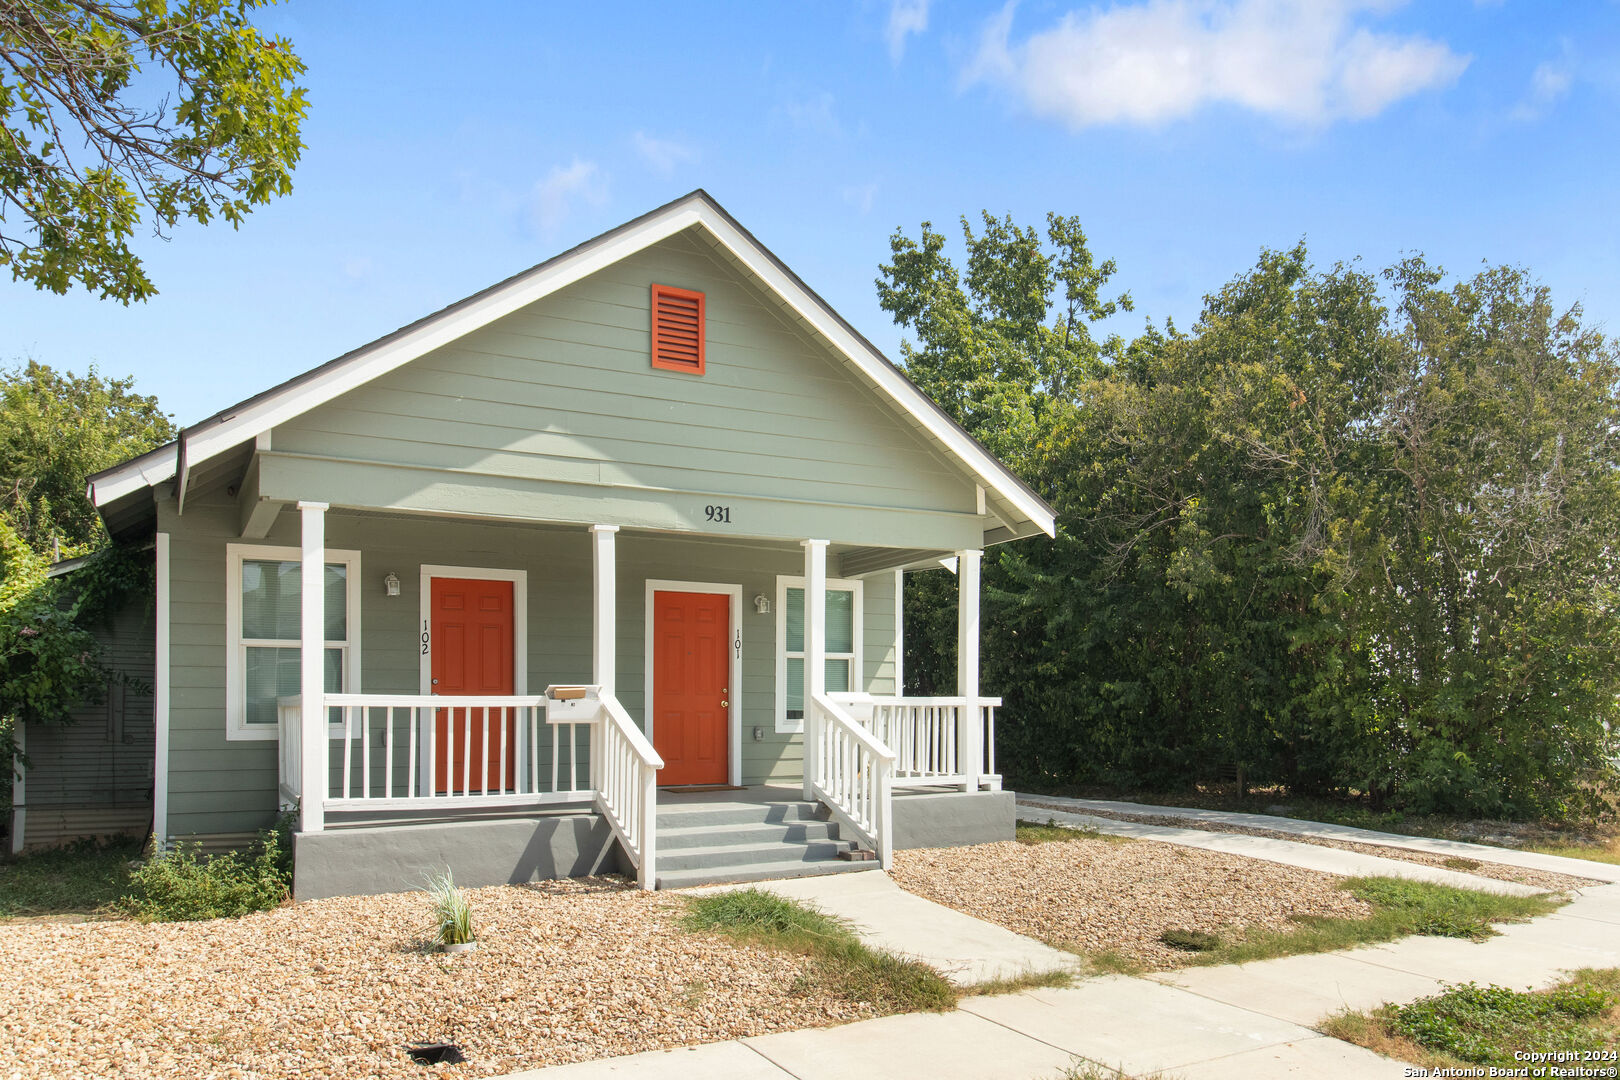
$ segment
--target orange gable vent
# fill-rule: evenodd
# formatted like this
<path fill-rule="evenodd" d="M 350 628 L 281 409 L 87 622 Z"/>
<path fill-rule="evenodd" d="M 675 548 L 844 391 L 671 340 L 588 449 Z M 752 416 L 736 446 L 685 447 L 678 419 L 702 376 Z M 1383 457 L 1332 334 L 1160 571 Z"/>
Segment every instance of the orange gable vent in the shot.
<path fill-rule="evenodd" d="M 700 292 L 655 284 L 651 288 L 651 363 L 654 368 L 680 371 L 702 375 L 705 369 L 705 296 Z"/>

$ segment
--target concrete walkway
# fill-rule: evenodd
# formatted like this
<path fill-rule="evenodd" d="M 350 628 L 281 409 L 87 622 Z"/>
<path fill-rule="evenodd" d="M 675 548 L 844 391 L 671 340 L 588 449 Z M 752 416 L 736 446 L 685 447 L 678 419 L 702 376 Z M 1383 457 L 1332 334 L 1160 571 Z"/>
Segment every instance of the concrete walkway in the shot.
<path fill-rule="evenodd" d="M 1040 796 L 1020 796 L 1017 804 L 1033 818 L 1050 808 L 1080 814 L 1097 811 L 1156 817 L 1171 817 L 1343 841 L 1381 845 L 1590 878 L 1620 884 L 1620 865 L 1465 842 L 1404 835 L 1269 815 L 1173 807 L 1104 800 Z"/>
<path fill-rule="evenodd" d="M 1114 835 L 1223 852 L 1337 875 L 1397 877 L 1513 896 L 1535 895 L 1545 890 L 1514 882 L 1497 880 L 1393 858 L 1387 858 L 1296 841 L 1171 826 L 1150 825 L 1066 811 L 1019 802 L 1026 819 L 1088 829 Z"/>
<path fill-rule="evenodd" d="M 1620 885 L 1591 886 L 1558 913 L 1526 924 L 1503 925 L 1501 935 L 1483 943 L 1420 937 L 1336 953 L 1162 973 L 1144 978 L 1113 976 L 1084 980 L 1073 987 L 967 999 L 952 1013 L 898 1015 L 836 1027 L 810 1029 L 518 1073 L 507 1080 L 600 1080 L 616 1076 L 652 1080 L 722 1076 L 739 1080 L 979 1080 L 1058 1080 L 1067 1069 L 1090 1062 L 1144 1077 L 1161 1071 L 1184 1080 L 1267 1080 L 1296 1077 L 1390 1080 L 1405 1075 L 1406 1065 L 1320 1034 L 1312 1028 L 1343 1008 L 1364 1009 L 1435 993 L 1447 982 L 1474 980 L 1519 988 L 1547 986 L 1577 967 L 1620 966 Z M 944 917 L 894 899 L 875 887 L 866 895 L 832 891 L 887 876 L 875 873 L 832 879 L 826 891 L 810 896 L 808 881 L 769 883 L 770 888 L 867 916 L 865 933 L 879 944 L 906 951 L 915 929 L 899 925 L 909 916 L 931 921 Z M 962 928 L 958 942 L 969 951 L 989 941 L 1009 963 L 1041 955 L 1038 947 L 1022 954 L 1006 952 L 1000 927 L 987 931 Z"/>

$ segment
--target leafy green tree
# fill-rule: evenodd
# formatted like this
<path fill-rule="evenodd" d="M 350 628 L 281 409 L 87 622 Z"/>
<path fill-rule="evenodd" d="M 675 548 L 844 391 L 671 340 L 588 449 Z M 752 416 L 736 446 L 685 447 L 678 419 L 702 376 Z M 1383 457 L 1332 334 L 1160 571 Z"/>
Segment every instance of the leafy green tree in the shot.
<path fill-rule="evenodd" d="M 904 349 L 910 374 L 1055 504 L 1058 537 L 1010 545 L 987 564 L 985 680 L 1007 699 L 999 745 L 1016 783 L 1049 787 L 1091 783 L 1162 790 L 1212 778 L 1283 785 L 1300 792 L 1354 794 L 1413 810 L 1552 817 L 1599 810 L 1620 728 L 1620 601 L 1614 537 L 1620 536 L 1620 361 L 1614 346 L 1581 324 L 1578 308 L 1559 313 L 1524 271 L 1498 267 L 1450 287 L 1419 259 L 1377 278 L 1353 266 L 1313 269 L 1304 248 L 1264 252 L 1257 266 L 1209 296 L 1191 331 L 1149 326 L 1134 342 L 1094 342 L 1061 302 L 1035 233 L 989 219 L 982 238 L 963 227 L 970 254 L 965 276 L 943 257 L 943 239 L 925 226 L 921 244 L 895 236 L 879 299 L 919 340 Z M 908 626 L 949 628 L 950 584 L 922 575 L 907 590 Z M 949 640 L 908 644 L 908 678 L 946 678 Z M 1087 320 L 1102 311 L 1095 288 L 1074 307 Z M 1075 254 L 1100 286 L 1113 269 Z"/>
<path fill-rule="evenodd" d="M 306 68 L 285 39 L 262 36 L 249 18 L 272 0 L 8 0 L 0 5 L 0 266 L 11 266 L 13 277 L 60 294 L 76 283 L 118 301 L 145 300 L 157 291 L 128 242 L 145 215 L 160 237 L 183 218 L 205 223 L 220 217 L 237 227 L 251 209 L 291 190 L 291 173 L 301 153 L 300 131 L 307 107 L 304 90 L 294 84 Z"/>
<path fill-rule="evenodd" d="M 105 529 L 85 494 L 86 477 L 173 439 L 175 428 L 154 397 L 135 393 L 133 378 L 105 378 L 92 366 L 85 376 L 76 376 L 30 360 L 21 367 L 0 371 L 0 516 L 35 552 L 49 556 L 79 554 L 105 541 Z"/>

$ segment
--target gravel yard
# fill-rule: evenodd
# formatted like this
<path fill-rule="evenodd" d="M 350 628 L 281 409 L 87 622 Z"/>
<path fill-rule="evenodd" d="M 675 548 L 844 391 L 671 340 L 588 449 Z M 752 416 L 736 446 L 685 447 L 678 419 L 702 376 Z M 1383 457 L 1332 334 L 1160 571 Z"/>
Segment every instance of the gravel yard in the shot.
<path fill-rule="evenodd" d="M 0 926 L 0 1079 L 44 1077 L 364 1077 L 483 1076 L 545 1065 L 862 1019 L 870 1008 L 794 990 L 805 960 L 677 929 L 680 901 L 598 880 L 470 890 L 480 945 L 474 953 L 451 958 L 425 950 L 427 909 L 421 893 L 311 901 L 233 920 L 145 925 L 131 922 Z M 410 1061 L 405 1044 L 459 1042 L 470 1062 L 435 1072 Z"/>
<path fill-rule="evenodd" d="M 1461 865 L 1452 857 L 1404 848 L 1310 836 L 1198 819 L 1125 813 L 1087 808 L 1084 812 L 1092 816 L 1143 824 L 1195 829 L 1203 831 L 1257 836 L 1305 843 L 1458 871 L 1492 879 L 1510 881 L 1553 892 L 1563 892 L 1589 885 L 1602 884 L 1597 880 L 1491 862 L 1468 859 L 1477 864 L 1471 868 Z M 1052 804 L 1048 808 L 1068 811 L 1073 808 Z M 1030 800 L 1028 806 L 1048 805 Z"/>
<path fill-rule="evenodd" d="M 1241 927 L 1287 928 L 1296 915 L 1364 917 L 1372 908 L 1337 888 L 1339 877 L 1215 852 L 1144 842 L 1121 843 L 1080 838 L 1028 845 L 1012 841 L 970 847 L 898 851 L 891 875 L 902 887 L 918 895 L 1054 945 L 1086 953 L 1112 952 L 1156 970 L 1184 965 L 1189 955 L 1160 943 L 1159 935 L 1170 928 L 1212 932 Z"/>

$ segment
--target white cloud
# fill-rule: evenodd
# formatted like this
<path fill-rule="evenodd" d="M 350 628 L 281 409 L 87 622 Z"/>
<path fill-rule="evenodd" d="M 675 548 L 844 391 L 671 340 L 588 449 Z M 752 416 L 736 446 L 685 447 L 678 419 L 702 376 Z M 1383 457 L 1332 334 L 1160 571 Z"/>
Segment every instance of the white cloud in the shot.
<path fill-rule="evenodd" d="M 1012 37 L 1015 0 L 985 24 L 976 54 L 963 73 L 964 86 L 984 82 L 1009 88 L 1036 113 L 1060 119 L 1075 129 L 1104 124 L 1156 125 L 1187 117 L 1211 103 L 1234 105 L 1292 123 L 1309 125 L 1374 116 L 1395 102 L 1420 91 L 1452 85 L 1471 60 L 1422 35 L 1379 33 L 1360 25 L 1361 17 L 1397 7 L 1400 0 L 1154 0 L 1066 14 L 1056 25 L 1016 42 Z"/>
<path fill-rule="evenodd" d="M 823 91 L 802 101 L 791 102 L 782 107 L 782 111 L 793 124 L 800 129 L 828 136 L 841 135 L 842 128 L 835 114 L 834 108 L 835 98 L 830 92 Z"/>
<path fill-rule="evenodd" d="M 1566 41 L 1561 56 L 1555 60 L 1544 61 L 1534 69 L 1527 97 L 1511 110 L 1512 119 L 1526 121 L 1537 119 L 1570 91 L 1575 78 L 1573 51 Z"/>
<path fill-rule="evenodd" d="M 880 185 L 874 181 L 864 184 L 844 186 L 841 191 L 843 200 L 856 209 L 863 215 L 869 214 L 874 204 Z"/>
<path fill-rule="evenodd" d="M 543 233 L 553 233 L 570 215 L 580 202 L 595 206 L 603 205 L 607 197 L 607 180 L 595 163 L 575 157 L 567 167 L 554 166 L 543 179 L 536 183 L 532 196 L 532 210 L 535 223 Z"/>
<path fill-rule="evenodd" d="M 636 150 L 656 172 L 665 177 L 671 176 L 678 166 L 696 160 L 697 154 L 693 149 L 679 142 L 652 137 L 641 131 L 632 134 L 632 142 Z"/>
<path fill-rule="evenodd" d="M 891 0 L 890 10 L 885 32 L 885 36 L 892 61 L 897 63 L 902 59 L 908 37 L 914 34 L 920 34 L 927 29 L 929 10 L 931 0 Z"/>

